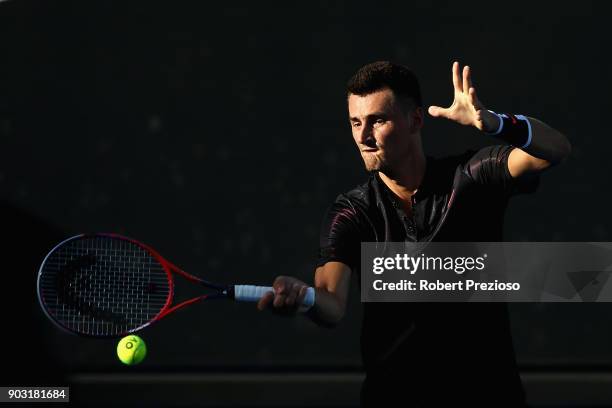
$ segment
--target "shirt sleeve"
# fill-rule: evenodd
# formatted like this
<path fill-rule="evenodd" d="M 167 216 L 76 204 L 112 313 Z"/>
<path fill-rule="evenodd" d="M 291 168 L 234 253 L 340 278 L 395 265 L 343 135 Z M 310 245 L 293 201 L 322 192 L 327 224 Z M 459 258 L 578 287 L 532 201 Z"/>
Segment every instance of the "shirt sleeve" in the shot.
<path fill-rule="evenodd" d="M 515 147 L 504 145 L 496 145 L 483 148 L 473 154 L 466 164 L 465 170 L 475 183 L 482 185 L 500 188 L 508 195 L 527 194 L 535 192 L 539 185 L 539 175 L 527 175 L 517 178 L 513 178 L 510 173 L 508 167 L 508 159 L 511 152 Z"/>
<path fill-rule="evenodd" d="M 360 262 L 360 246 L 361 242 L 357 211 L 348 199 L 340 195 L 332 205 L 327 210 L 322 223 L 320 233 L 319 260 L 318 258 L 317 267 L 322 266 L 328 262 L 334 261 L 341 262 L 350 267 L 353 271 L 357 270 Z"/>

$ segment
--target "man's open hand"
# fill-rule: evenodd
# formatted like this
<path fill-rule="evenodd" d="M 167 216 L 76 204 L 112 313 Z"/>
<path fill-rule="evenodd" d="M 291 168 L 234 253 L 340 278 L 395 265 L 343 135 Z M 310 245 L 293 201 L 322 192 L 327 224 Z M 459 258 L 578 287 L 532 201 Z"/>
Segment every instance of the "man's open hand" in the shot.
<path fill-rule="evenodd" d="M 471 75 L 471 70 L 469 66 L 465 66 L 461 77 L 458 62 L 454 62 L 452 68 L 452 74 L 454 90 L 454 99 L 452 104 L 449 108 L 444 108 L 437 106 L 430 106 L 428 110 L 429 114 L 434 117 L 443 117 L 464 125 L 472 125 L 482 131 L 489 132 L 494 132 L 499 127 L 499 118 L 495 115 L 488 111 L 484 107 L 477 97 L 475 88 L 472 86 Z"/>

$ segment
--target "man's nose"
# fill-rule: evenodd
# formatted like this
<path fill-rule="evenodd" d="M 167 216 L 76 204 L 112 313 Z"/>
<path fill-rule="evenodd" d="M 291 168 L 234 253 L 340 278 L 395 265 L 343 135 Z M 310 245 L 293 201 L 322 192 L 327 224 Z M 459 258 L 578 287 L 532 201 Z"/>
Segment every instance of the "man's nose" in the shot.
<path fill-rule="evenodd" d="M 371 144 L 374 140 L 373 131 L 372 127 L 368 126 L 362 126 L 359 132 L 358 137 L 358 141 L 360 144 L 371 145 Z"/>

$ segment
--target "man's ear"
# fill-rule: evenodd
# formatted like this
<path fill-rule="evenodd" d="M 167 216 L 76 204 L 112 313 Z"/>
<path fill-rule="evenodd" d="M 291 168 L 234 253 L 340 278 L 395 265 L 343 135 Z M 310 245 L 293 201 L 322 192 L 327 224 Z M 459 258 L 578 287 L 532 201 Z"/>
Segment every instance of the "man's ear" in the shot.
<path fill-rule="evenodd" d="M 410 133 L 414 133 L 422 128 L 424 123 L 424 111 L 422 107 L 417 107 L 412 110 L 411 110 L 409 114 L 410 118 Z"/>

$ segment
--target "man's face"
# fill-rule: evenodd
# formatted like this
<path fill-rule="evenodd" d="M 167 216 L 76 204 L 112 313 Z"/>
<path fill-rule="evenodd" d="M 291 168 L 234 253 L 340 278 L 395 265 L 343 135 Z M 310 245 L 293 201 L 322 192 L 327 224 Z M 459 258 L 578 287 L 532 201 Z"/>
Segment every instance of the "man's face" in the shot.
<path fill-rule="evenodd" d="M 385 173 L 390 172 L 410 155 L 410 150 L 421 145 L 415 144 L 416 134 L 422 125 L 422 115 L 419 108 L 408 113 L 403 109 L 401 103 L 397 101 L 391 89 L 385 88 L 370 94 L 362 96 L 350 94 L 348 98 L 348 104 L 349 116 L 353 137 L 364 161 L 365 166 L 368 171 L 381 171 Z"/>

